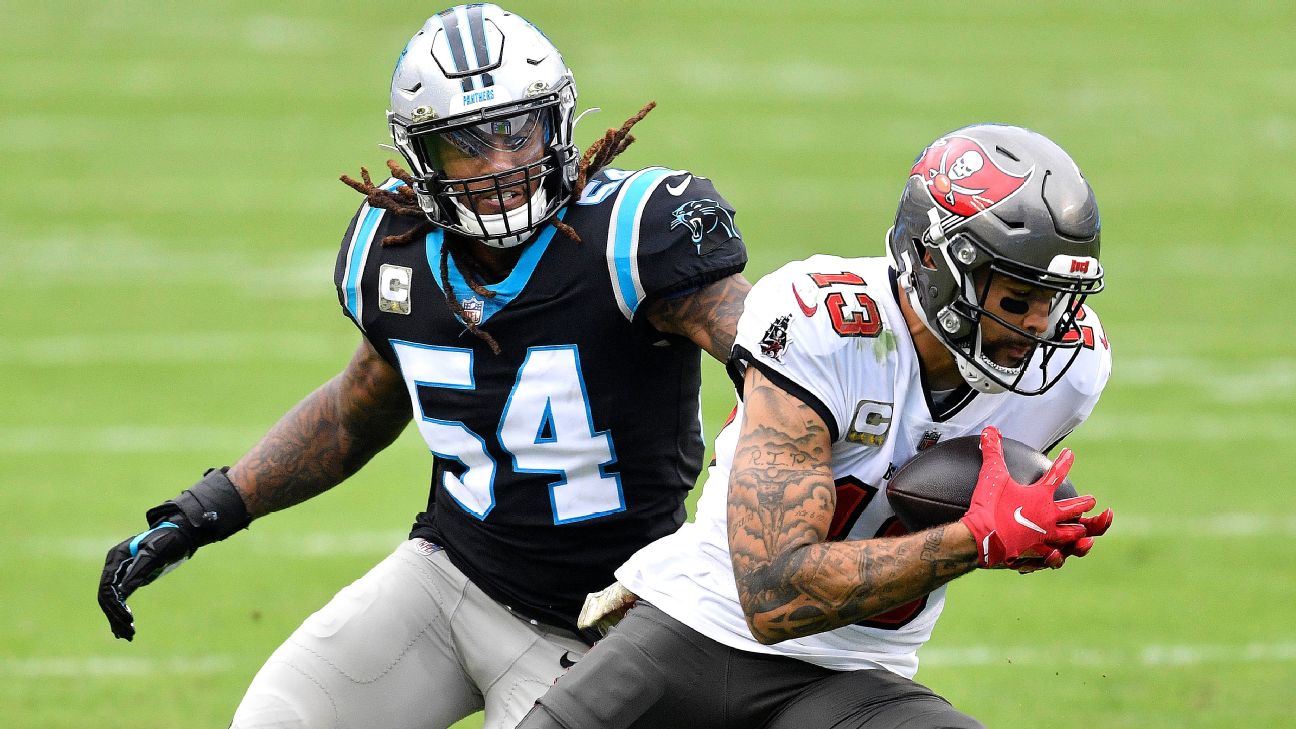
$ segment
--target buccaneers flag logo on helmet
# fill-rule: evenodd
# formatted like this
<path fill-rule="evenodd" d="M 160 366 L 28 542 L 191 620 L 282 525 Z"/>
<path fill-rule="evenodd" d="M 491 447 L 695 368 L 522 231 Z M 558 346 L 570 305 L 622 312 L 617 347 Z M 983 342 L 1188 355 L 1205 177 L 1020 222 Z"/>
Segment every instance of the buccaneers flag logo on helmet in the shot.
<path fill-rule="evenodd" d="M 1019 178 L 997 166 L 989 154 L 974 140 L 967 137 L 953 135 L 938 140 L 928 147 L 911 170 L 911 174 L 922 178 L 930 195 L 938 205 L 956 215 L 970 217 L 989 208 L 1005 199 L 1022 187 L 1034 169 Z"/>

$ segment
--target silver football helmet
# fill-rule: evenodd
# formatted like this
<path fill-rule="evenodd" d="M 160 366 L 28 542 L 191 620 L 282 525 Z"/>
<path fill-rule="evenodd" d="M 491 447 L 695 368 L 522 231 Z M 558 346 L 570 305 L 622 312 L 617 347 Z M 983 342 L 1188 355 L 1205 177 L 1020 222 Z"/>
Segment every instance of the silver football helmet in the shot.
<path fill-rule="evenodd" d="M 916 160 L 888 236 L 888 249 L 911 307 L 955 358 L 962 378 L 973 388 L 990 394 L 1007 390 L 1028 396 L 1043 393 L 1059 380 L 1075 360 L 1084 342 L 1075 320 L 1086 297 L 1103 289 L 1103 270 L 1099 262 L 1100 220 L 1094 193 L 1070 156 L 1047 137 L 1023 128 L 1003 125 L 975 125 L 951 132 L 932 143 Z M 1047 329 L 1043 333 L 1029 332 L 986 310 L 987 294 L 997 276 L 1038 287 L 1050 295 Z M 982 321 L 991 318 L 1030 345 L 1030 352 L 1015 366 L 991 360 L 982 347 Z"/>
<path fill-rule="evenodd" d="M 434 225 L 493 247 L 508 248 L 529 240 L 569 199 L 577 173 L 578 151 L 572 141 L 576 95 L 574 80 L 557 48 L 532 23 L 495 5 L 474 3 L 450 8 L 430 18 L 402 51 L 393 74 L 388 119 L 394 143 L 409 166 L 419 204 Z"/>

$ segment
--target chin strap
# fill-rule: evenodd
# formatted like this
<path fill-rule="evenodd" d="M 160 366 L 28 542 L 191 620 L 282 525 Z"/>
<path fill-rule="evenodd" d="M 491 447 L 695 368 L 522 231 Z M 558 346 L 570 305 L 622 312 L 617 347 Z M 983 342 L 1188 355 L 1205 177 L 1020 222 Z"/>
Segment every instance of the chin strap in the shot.
<path fill-rule="evenodd" d="M 574 130 L 583 118 L 592 113 L 597 113 L 603 110 L 599 107 L 591 107 L 580 113 L 573 122 L 572 127 L 574 137 Z"/>
<path fill-rule="evenodd" d="M 998 394 L 1004 392 L 1006 388 L 988 377 L 974 366 L 966 357 L 955 352 L 956 364 L 960 374 L 968 385 L 979 392 L 987 394 Z M 979 351 L 976 356 L 980 356 Z"/>
<path fill-rule="evenodd" d="M 540 187 L 525 204 L 500 214 L 484 215 L 475 214 L 456 200 L 453 205 L 460 219 L 460 225 L 464 235 L 478 240 L 488 247 L 503 249 L 512 248 L 530 239 L 539 226 L 533 226 L 518 234 L 501 237 L 483 237 L 487 236 L 498 236 L 509 231 L 525 228 L 528 220 L 533 221 L 543 213 L 548 204 L 548 199 L 544 189 Z"/>

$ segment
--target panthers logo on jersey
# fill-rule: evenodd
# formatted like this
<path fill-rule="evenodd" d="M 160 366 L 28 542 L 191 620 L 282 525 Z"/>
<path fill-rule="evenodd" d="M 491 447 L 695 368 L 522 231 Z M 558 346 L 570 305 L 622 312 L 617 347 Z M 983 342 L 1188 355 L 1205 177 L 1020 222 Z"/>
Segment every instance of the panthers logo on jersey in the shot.
<path fill-rule="evenodd" d="M 683 226 L 689 228 L 692 242 L 697 245 L 699 254 L 704 255 L 728 240 L 741 237 L 730 213 L 719 205 L 717 201 L 709 199 L 700 199 L 687 202 L 675 209 L 672 213 L 671 230 Z M 706 237 L 707 243 L 702 242 Z"/>

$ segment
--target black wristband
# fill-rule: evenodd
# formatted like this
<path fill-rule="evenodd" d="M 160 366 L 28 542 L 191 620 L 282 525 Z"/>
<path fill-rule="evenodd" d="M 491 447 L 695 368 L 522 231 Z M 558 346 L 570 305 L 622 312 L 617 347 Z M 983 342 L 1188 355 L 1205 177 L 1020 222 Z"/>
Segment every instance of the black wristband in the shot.
<path fill-rule="evenodd" d="M 221 540 L 247 527 L 251 520 L 241 496 L 226 474 L 229 467 L 207 469 L 200 481 L 173 499 L 146 511 L 146 518 L 151 526 L 168 519 L 181 519 L 184 523 L 180 524 L 194 541 L 194 549 Z"/>

